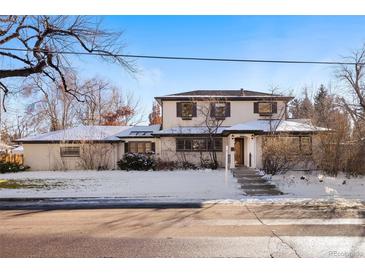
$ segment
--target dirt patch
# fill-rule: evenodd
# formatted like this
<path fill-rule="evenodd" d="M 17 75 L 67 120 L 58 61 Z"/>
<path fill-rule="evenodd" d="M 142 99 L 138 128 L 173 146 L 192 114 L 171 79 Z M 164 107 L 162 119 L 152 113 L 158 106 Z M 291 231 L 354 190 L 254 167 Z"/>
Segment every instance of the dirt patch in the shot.
<path fill-rule="evenodd" d="M 36 179 L 34 180 L 0 180 L 0 189 L 51 189 L 64 186 L 64 182 L 51 182 L 43 180 Z"/>

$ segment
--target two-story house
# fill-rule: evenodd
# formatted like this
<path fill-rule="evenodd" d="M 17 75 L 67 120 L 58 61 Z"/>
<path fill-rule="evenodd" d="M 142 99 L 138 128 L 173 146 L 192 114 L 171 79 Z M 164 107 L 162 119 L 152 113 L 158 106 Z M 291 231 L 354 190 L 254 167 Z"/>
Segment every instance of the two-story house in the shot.
<path fill-rule="evenodd" d="M 326 129 L 316 127 L 306 120 L 287 119 L 287 104 L 293 97 L 239 89 L 241 90 L 198 90 L 162 96 L 155 98 L 162 108 L 162 125 L 125 127 L 107 127 L 99 126 L 74 128 L 21 139 L 17 141 L 23 143 L 25 164 L 33 169 L 48 170 L 63 168 L 73 169 L 82 168 L 79 158 L 83 157 L 83 149 L 81 144 L 90 141 L 100 143 L 109 149 L 107 168 L 116 168 L 116 161 L 127 152 L 143 153 L 154 152 L 157 157 L 167 161 L 185 161 L 200 164 L 202 160 L 209 159 L 210 152 L 214 151 L 220 166 L 224 167 L 227 161 L 230 168 L 240 165 L 255 168 L 262 167 L 262 139 L 269 134 L 284 134 L 296 144 L 299 152 L 307 155 L 312 153 L 313 136 L 318 132 Z"/>
<path fill-rule="evenodd" d="M 228 163 L 230 168 L 242 165 L 254 168 L 262 168 L 262 138 L 268 134 L 284 134 L 298 143 L 298 150 L 305 154 L 311 153 L 312 139 L 314 133 L 325 129 L 312 126 L 307 120 L 300 120 L 288 119 L 287 110 L 287 103 L 294 98 L 292 97 L 240 89 L 241 90 L 199 90 L 173 94 L 156 98 L 162 108 L 162 126 L 160 131 L 154 134 L 160 138 L 160 155 L 161 159 L 178 160 L 185 159 L 190 162 L 199 163 L 201 158 L 208 158 L 208 151 L 215 150 L 217 154 L 220 165 L 224 167 L 228 148 Z M 212 133 L 215 141 L 210 141 Z"/>

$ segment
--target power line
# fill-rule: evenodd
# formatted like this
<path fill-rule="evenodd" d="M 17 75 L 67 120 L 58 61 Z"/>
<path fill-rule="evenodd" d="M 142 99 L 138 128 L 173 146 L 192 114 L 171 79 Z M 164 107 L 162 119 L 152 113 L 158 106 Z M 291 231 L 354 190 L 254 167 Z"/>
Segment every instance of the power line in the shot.
<path fill-rule="evenodd" d="M 285 60 L 251 59 L 246 59 L 224 58 L 219 58 L 197 57 L 169 56 L 149 55 L 123 54 L 116 54 L 112 55 L 107 53 L 97 52 L 88 52 L 66 51 L 55 51 L 37 50 L 34 52 L 48 52 L 54 54 L 77 55 L 110 56 L 129 58 L 153 59 L 174 60 L 197 61 L 205 61 L 222 62 L 261 63 L 267 63 L 290 64 L 303 64 L 326 65 L 365 65 L 365 63 L 346 62 L 334 61 L 315 61 L 293 60 Z M 9 48 L 0 48 L 0 50 L 30 52 L 34 51 L 29 49 Z"/>

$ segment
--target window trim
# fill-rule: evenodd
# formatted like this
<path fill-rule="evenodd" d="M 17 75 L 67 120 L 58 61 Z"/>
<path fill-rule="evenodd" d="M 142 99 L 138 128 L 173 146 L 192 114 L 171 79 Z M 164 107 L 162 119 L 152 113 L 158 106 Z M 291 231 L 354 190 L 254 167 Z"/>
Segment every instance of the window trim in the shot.
<path fill-rule="evenodd" d="M 146 154 L 148 154 L 155 153 L 153 144 L 155 143 L 151 141 L 130 141 L 126 143 L 128 144 L 128 153 Z M 138 152 L 138 145 L 141 145 L 139 144 L 143 144 L 143 152 Z M 146 145 L 147 143 L 150 144 L 151 148 L 150 151 L 146 151 Z M 131 151 L 131 144 L 135 145 L 135 147 L 136 151 Z"/>
<path fill-rule="evenodd" d="M 217 102 L 215 103 L 214 104 L 214 110 L 215 118 L 225 118 L 226 116 L 226 112 L 227 104 L 225 103 Z M 223 113 L 222 115 L 218 115 L 217 109 L 223 109 Z M 217 105 L 221 105 L 222 106 L 217 106 Z"/>
<path fill-rule="evenodd" d="M 304 155 L 312 155 L 312 136 L 300 136 L 300 152 Z M 308 142 L 309 148 L 308 152 L 304 152 L 302 143 L 302 139 L 306 139 L 307 137 L 309 141 Z"/>
<path fill-rule="evenodd" d="M 230 116 L 231 110 L 230 111 L 231 106 L 230 102 L 225 102 L 227 101 L 221 102 L 222 101 L 218 101 L 216 102 L 212 102 L 210 105 L 210 116 L 219 120 L 223 120 Z M 217 115 L 218 112 L 217 111 L 218 108 L 222 108 L 223 110 L 223 111 L 222 115 Z M 217 105 L 221 105 L 222 106 L 217 106 Z"/>
<path fill-rule="evenodd" d="M 176 152 L 210 152 L 208 151 L 222 152 L 223 150 L 223 138 L 221 137 L 213 137 L 214 142 L 213 143 L 213 148 L 212 150 L 209 146 L 209 142 L 210 138 L 206 137 L 180 137 L 176 138 L 176 146 L 175 148 Z M 204 140 L 205 144 L 205 148 L 203 149 L 194 149 L 193 146 L 193 142 L 196 141 L 201 141 L 199 140 Z M 184 149 L 178 148 L 178 142 L 184 141 L 183 142 L 183 143 Z M 216 144 L 216 140 L 220 140 L 222 146 L 217 148 Z M 187 141 L 191 142 L 190 149 L 186 149 L 186 143 Z"/>
<path fill-rule="evenodd" d="M 193 118 L 194 114 L 194 103 L 192 102 L 181 102 L 181 118 L 185 120 L 191 120 Z M 184 115 L 184 105 L 190 105 L 191 109 L 191 114 L 187 115 Z"/>
<path fill-rule="evenodd" d="M 278 103 L 278 101 L 257 101 L 253 103 L 254 107 L 254 111 L 253 112 L 260 115 L 261 116 L 271 116 L 276 113 L 277 113 Z M 260 105 L 262 105 L 263 104 L 269 104 L 270 106 L 270 112 L 260 112 Z"/>
<path fill-rule="evenodd" d="M 311 135 L 296 135 L 284 136 L 276 135 L 278 136 L 270 137 L 268 138 L 288 138 L 292 139 L 296 138 L 298 139 L 298 143 L 297 152 L 294 152 L 291 154 L 295 155 L 299 155 L 310 156 L 313 154 L 312 137 Z M 308 152 L 304 152 L 302 143 L 302 139 L 304 139 L 307 138 L 309 139 L 309 150 Z"/>
<path fill-rule="evenodd" d="M 75 158 L 80 157 L 81 153 L 81 151 L 80 146 L 63 146 L 65 147 L 60 147 L 60 154 L 61 158 Z M 73 150 L 78 152 L 76 153 L 71 153 L 64 150 Z"/>
<path fill-rule="evenodd" d="M 268 115 L 273 113 L 273 103 L 271 102 L 258 102 L 258 113 L 261 115 Z M 260 111 L 260 105 L 264 105 L 262 104 L 266 104 L 270 106 L 270 111 Z"/>

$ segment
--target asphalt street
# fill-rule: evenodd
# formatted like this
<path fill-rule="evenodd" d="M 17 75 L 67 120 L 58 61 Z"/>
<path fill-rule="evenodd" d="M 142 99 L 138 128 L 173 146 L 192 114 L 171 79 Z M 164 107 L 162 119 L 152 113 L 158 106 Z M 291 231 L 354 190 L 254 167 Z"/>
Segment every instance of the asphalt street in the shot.
<path fill-rule="evenodd" d="M 144 208 L 92 208 L 74 209 L 50 208 L 6 210 L 0 210 L 0 257 L 365 257 L 365 204 L 349 205 L 327 204 L 306 205 L 302 204 L 260 204 L 209 204 L 202 206 L 152 206 Z"/>

